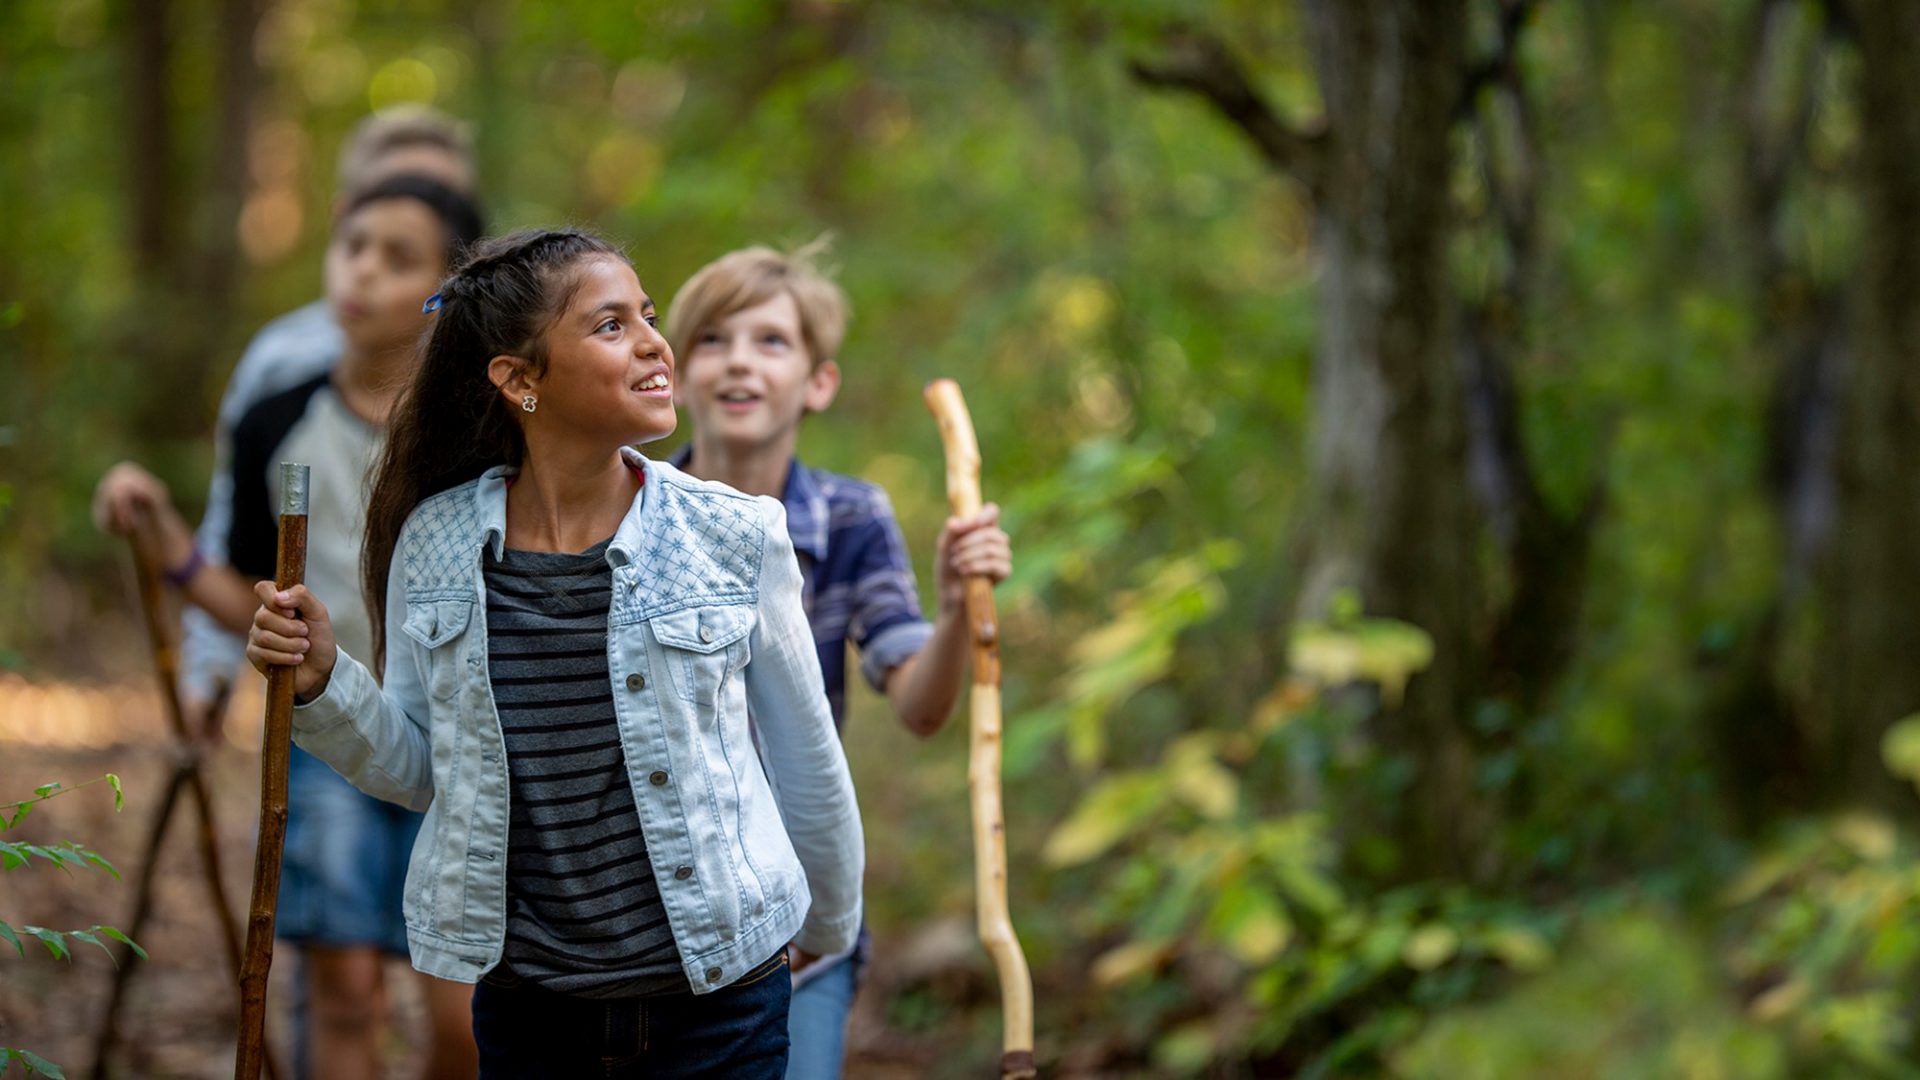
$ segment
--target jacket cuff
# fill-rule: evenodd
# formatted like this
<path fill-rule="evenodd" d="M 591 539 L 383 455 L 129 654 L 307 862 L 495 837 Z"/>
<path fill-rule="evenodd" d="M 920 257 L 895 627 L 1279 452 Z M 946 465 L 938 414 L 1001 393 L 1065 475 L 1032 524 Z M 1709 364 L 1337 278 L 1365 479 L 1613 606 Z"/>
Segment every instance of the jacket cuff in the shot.
<path fill-rule="evenodd" d="M 357 712 L 363 711 L 367 693 L 378 693 L 378 687 L 367 669 L 343 650 L 338 650 L 336 664 L 327 684 L 319 696 L 305 703 L 295 702 L 292 720 L 292 729 L 305 733 L 318 733 L 342 724 Z"/>

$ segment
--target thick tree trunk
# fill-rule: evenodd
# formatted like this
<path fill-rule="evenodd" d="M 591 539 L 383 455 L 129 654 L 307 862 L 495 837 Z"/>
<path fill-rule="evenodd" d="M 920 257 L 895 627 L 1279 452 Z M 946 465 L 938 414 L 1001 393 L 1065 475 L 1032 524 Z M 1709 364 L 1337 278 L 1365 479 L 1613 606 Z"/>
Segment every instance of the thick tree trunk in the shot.
<path fill-rule="evenodd" d="M 1393 821 L 1407 874 L 1457 874 L 1469 870 L 1485 821 L 1484 804 L 1474 796 L 1468 719 L 1476 645 L 1471 613 L 1477 593 L 1475 516 L 1470 504 L 1463 400 L 1444 251 L 1449 232 L 1451 132 L 1464 76 L 1466 11 L 1463 0 L 1316 0 L 1308 5 L 1310 39 L 1326 111 L 1327 135 L 1317 190 L 1317 252 L 1322 266 L 1312 454 L 1316 528 L 1301 601 L 1307 614 L 1318 612 L 1337 589 L 1355 589 L 1370 613 L 1408 620 L 1434 637 L 1434 665 L 1414 680 L 1405 701 L 1382 716 L 1380 729 L 1389 750 L 1408 756 L 1413 777 Z"/>
<path fill-rule="evenodd" d="M 227 326 L 236 308 L 234 295 L 239 264 L 238 220 L 248 187 L 250 147 L 259 70 L 254 47 L 261 12 L 258 0 L 220 0 L 219 78 L 220 112 L 210 156 L 211 170 L 206 188 L 208 228 L 197 239 L 202 253 L 197 284 L 206 324 L 216 330 Z M 205 377 L 208 366 L 200 363 L 190 375 Z"/>
<path fill-rule="evenodd" d="M 1854 27 L 1860 56 L 1861 137 L 1860 195 L 1866 223 L 1853 313 L 1851 363 L 1841 392 L 1837 458 L 1836 522 L 1821 611 L 1825 642 L 1820 733 L 1826 743 L 1827 781 L 1842 798 L 1878 801 L 1909 799 L 1880 763 L 1879 742 L 1888 725 L 1920 709 L 1920 453 L 1920 168 L 1920 20 L 1920 6 L 1909 0 L 1852 0 L 1839 4 Z"/>
<path fill-rule="evenodd" d="M 1469 481 L 1467 410 L 1445 251 L 1452 228 L 1450 190 L 1453 130 L 1467 83 L 1465 0 L 1306 0 L 1307 25 L 1325 111 L 1323 123 L 1296 130 L 1274 111 L 1219 38 L 1171 32 L 1159 58 L 1134 62 L 1133 75 L 1147 85 L 1197 93 L 1242 132 L 1269 165 L 1298 179 L 1313 193 L 1319 281 L 1319 342 L 1313 376 L 1312 480 L 1303 582 L 1294 610 L 1307 619 L 1323 616 L 1333 596 L 1351 589 L 1369 612 L 1416 623 L 1435 640 L 1435 661 L 1411 683 L 1404 701 L 1384 705 L 1376 727 L 1384 751 L 1404 758 L 1411 779 L 1386 811 L 1369 804 L 1339 809 L 1355 830 L 1384 830 L 1396 841 L 1401 877 L 1484 874 L 1493 805 L 1474 792 L 1474 747 L 1466 722 L 1485 664 L 1473 611 L 1479 595 L 1477 528 Z"/>
<path fill-rule="evenodd" d="M 144 276 L 159 277 L 168 271 L 176 237 L 171 172 L 173 143 L 170 104 L 169 0 L 136 0 L 128 5 L 126 147 L 129 157 L 126 175 L 131 178 L 129 191 L 132 226 L 132 247 L 136 270 Z"/>
<path fill-rule="evenodd" d="M 1782 815 L 1807 809 L 1816 764 L 1804 722 L 1782 677 L 1786 643 L 1809 612 L 1813 575 L 1831 530 L 1832 508 L 1834 398 L 1843 350 L 1835 306 L 1794 248 L 1787 223 L 1793 195 L 1812 181 L 1807 152 L 1832 30 L 1820 12 L 1795 0 L 1763 0 L 1752 10 L 1744 72 L 1731 91 L 1742 111 L 1744 134 L 1738 228 L 1743 263 L 1749 272 L 1755 324 L 1754 347 L 1772 369 L 1763 478 L 1783 547 L 1775 586 L 1725 650 L 1702 650 L 1701 664 L 1714 680 L 1704 718 L 1723 805 L 1741 829 L 1755 833 Z"/>

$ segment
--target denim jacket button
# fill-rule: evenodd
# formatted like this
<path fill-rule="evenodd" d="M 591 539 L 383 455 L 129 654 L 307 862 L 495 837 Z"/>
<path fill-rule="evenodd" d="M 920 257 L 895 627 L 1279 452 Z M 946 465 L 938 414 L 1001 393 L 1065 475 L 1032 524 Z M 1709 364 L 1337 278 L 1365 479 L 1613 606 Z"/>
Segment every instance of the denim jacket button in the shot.
<path fill-rule="evenodd" d="M 711 643 L 714 637 L 714 632 L 712 628 L 708 626 L 702 626 L 699 630 L 699 637 L 702 642 L 707 643 Z"/>
<path fill-rule="evenodd" d="M 690 866 L 682 865 L 675 870 L 675 878 L 678 880 L 688 880 L 693 874 L 693 870 Z"/>
<path fill-rule="evenodd" d="M 625 683 L 628 690 L 637 692 L 645 688 L 645 679 L 640 673 L 634 672 L 629 674 L 626 678 Z"/>
<path fill-rule="evenodd" d="M 649 780 L 655 786 L 664 786 L 668 781 L 668 774 L 664 771 L 656 770 L 650 774 Z"/>
<path fill-rule="evenodd" d="M 718 982 L 721 978 L 723 973 L 721 968 L 716 967 L 708 968 L 705 974 L 708 982 Z"/>

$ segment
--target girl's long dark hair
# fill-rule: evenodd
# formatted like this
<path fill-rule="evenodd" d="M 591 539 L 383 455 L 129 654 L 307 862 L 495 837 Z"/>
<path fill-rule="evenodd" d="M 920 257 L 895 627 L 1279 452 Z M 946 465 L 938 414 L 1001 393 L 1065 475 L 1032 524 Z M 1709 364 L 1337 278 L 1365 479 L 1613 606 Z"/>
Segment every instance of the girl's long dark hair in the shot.
<path fill-rule="evenodd" d="M 371 616 L 375 672 L 383 672 L 388 578 L 401 530 L 414 509 L 427 498 L 477 477 L 495 465 L 520 466 L 526 449 L 521 426 L 487 374 L 492 357 L 503 355 L 520 357 L 536 375 L 545 370 L 544 333 L 568 302 L 578 278 L 574 270 L 583 259 L 625 256 L 598 236 L 575 229 L 521 231 L 479 242 L 440 287 L 438 312 L 414 374 L 391 415 L 385 448 L 375 468 L 362 551 L 362 583 Z"/>

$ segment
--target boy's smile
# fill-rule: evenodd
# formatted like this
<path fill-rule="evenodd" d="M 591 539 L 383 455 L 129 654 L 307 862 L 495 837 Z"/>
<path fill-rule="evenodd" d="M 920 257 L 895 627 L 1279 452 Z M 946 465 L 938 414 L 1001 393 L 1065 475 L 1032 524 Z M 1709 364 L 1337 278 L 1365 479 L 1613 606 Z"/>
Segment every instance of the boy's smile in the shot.
<path fill-rule="evenodd" d="M 804 343 L 797 306 L 789 293 L 782 292 L 765 302 L 734 312 L 697 334 L 684 361 L 678 403 L 687 410 L 699 437 L 719 440 L 737 452 L 763 450 L 789 454 L 801 419 L 807 412 L 823 410 L 831 401 L 838 382 L 837 370 L 832 363 L 815 364 Z"/>

